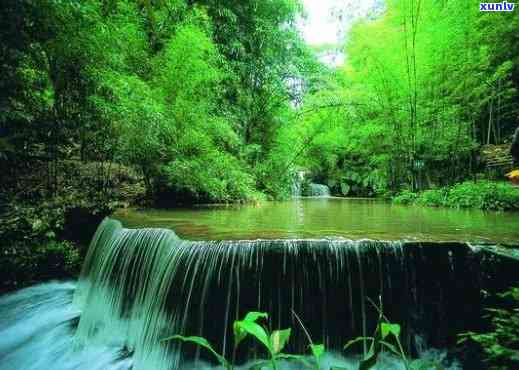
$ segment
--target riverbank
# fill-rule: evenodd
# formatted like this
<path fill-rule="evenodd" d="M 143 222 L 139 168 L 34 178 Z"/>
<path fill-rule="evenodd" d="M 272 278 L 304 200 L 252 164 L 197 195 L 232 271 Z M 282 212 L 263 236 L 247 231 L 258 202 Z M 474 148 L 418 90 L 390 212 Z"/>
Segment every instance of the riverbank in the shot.
<path fill-rule="evenodd" d="M 404 191 L 392 199 L 395 204 L 414 204 L 422 206 L 457 208 L 471 208 L 485 210 L 510 211 L 519 211 L 519 187 L 513 185 L 509 183 L 484 180 L 478 181 L 467 181 L 451 186 L 428 190 L 418 193 L 408 191 Z"/>

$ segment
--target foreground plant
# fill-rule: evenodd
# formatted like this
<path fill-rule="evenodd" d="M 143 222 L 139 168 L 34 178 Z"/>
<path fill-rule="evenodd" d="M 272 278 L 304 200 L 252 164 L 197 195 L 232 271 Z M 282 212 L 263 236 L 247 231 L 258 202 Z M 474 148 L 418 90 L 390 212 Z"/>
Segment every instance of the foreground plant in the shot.
<path fill-rule="evenodd" d="M 299 316 L 292 310 L 293 315 L 297 320 L 302 328 L 308 340 L 312 356 L 315 362 L 315 368 L 318 370 L 321 368 L 320 363 L 320 359 L 325 352 L 325 348 L 324 344 L 314 344 L 310 335 Z M 346 370 L 345 368 L 333 366 L 330 370 Z"/>
<path fill-rule="evenodd" d="M 257 323 L 258 319 L 262 318 L 267 319 L 269 314 L 257 312 L 249 312 L 243 320 L 235 321 L 233 326 L 235 346 L 235 350 L 247 335 L 250 335 L 260 342 L 268 351 L 270 358 L 270 363 L 273 369 L 277 370 L 277 361 L 281 359 L 294 358 L 299 358 L 297 356 L 286 354 L 281 352 L 290 338 L 291 329 L 276 330 L 269 334 L 267 332 L 262 326 Z M 261 369 L 266 362 L 261 362 L 254 365 L 251 370 L 254 369 Z"/>
<path fill-rule="evenodd" d="M 444 370 L 443 366 L 427 360 L 418 359 L 410 360 L 406 354 L 401 343 L 400 336 L 401 328 L 399 324 L 391 323 L 383 313 L 382 308 L 380 308 L 370 300 L 370 302 L 379 313 L 378 324 L 372 337 L 358 337 L 346 343 L 344 347 L 345 350 L 349 348 L 354 344 L 361 342 L 371 342 L 370 347 L 367 353 L 365 353 L 359 364 L 359 370 L 367 370 L 375 368 L 380 354 L 386 349 L 402 360 L 406 370 L 428 370 L 432 369 L 439 370 Z M 382 307 L 382 302 L 379 306 Z"/>
<path fill-rule="evenodd" d="M 250 366 L 248 370 L 261 370 L 268 366 L 274 370 L 278 369 L 279 361 L 284 360 L 298 361 L 308 369 L 313 368 L 317 370 L 321 370 L 321 359 L 325 351 L 325 344 L 315 344 L 298 315 L 294 311 L 293 313 L 307 337 L 313 362 L 311 362 L 303 355 L 282 353 L 291 335 L 291 329 L 274 330 L 270 333 L 258 323 L 260 319 L 268 319 L 268 314 L 260 312 L 248 312 L 244 319 L 235 321 L 233 325 L 234 345 L 234 354 L 244 339 L 249 335 L 262 344 L 269 354 L 269 359 L 256 362 Z M 370 337 L 359 337 L 349 341 L 344 347 L 345 350 L 360 342 L 370 342 L 370 348 L 360 361 L 358 370 L 366 370 L 375 369 L 379 356 L 385 348 L 402 360 L 407 370 L 444 370 L 443 366 L 424 360 L 409 360 L 400 341 L 400 325 L 392 323 L 385 317 L 381 309 L 372 303 L 379 313 L 378 323 L 374 335 Z M 225 369 L 234 370 L 234 364 L 216 351 L 204 337 L 174 335 L 161 341 L 177 340 L 192 343 L 208 350 Z M 328 370 L 348 370 L 343 367 L 333 366 Z"/>
<path fill-rule="evenodd" d="M 268 362 L 274 370 L 278 370 L 277 361 L 284 359 L 296 359 L 304 362 L 304 358 L 300 356 L 287 354 L 281 352 L 290 338 L 291 329 L 275 330 L 269 334 L 257 321 L 260 319 L 267 319 L 269 314 L 258 312 L 249 312 L 243 320 L 235 321 L 233 325 L 234 344 L 235 353 L 240 343 L 249 335 L 259 341 L 267 350 L 271 360 L 256 362 L 249 370 L 257 370 L 262 369 Z M 217 352 L 205 338 L 196 336 L 191 336 L 187 337 L 180 335 L 175 335 L 164 339 L 161 341 L 178 340 L 192 343 L 207 349 L 225 369 L 232 370 L 234 366 L 231 361 L 227 360 L 224 355 Z"/>

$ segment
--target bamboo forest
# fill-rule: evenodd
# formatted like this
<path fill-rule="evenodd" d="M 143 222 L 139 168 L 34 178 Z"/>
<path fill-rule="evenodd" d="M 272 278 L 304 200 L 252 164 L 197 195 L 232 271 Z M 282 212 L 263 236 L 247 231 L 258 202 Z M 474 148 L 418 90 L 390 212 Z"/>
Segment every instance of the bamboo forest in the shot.
<path fill-rule="evenodd" d="M 519 370 L 519 2 L 486 3 L 472 0 L 1 0 L 0 5 L 0 370 Z"/>

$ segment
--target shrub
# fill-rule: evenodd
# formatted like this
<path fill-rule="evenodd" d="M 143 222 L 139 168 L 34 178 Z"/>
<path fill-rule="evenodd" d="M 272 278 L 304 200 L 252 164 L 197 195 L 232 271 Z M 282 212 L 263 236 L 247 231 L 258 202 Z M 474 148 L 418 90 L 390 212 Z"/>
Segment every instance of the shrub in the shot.
<path fill-rule="evenodd" d="M 487 181 L 481 181 L 477 182 L 464 182 L 453 187 L 449 192 L 447 199 L 447 205 L 451 207 L 464 208 L 475 208 L 491 210 L 519 210 L 519 188 L 508 183 Z"/>
<path fill-rule="evenodd" d="M 467 344 L 469 340 L 479 345 L 484 353 L 484 358 L 489 370 L 499 370 L 516 369 L 519 364 L 519 311 L 516 307 L 519 302 L 519 286 L 516 286 L 503 293 L 498 294 L 499 302 L 502 307 L 487 309 L 488 315 L 485 317 L 491 322 L 491 330 L 485 333 L 480 333 L 470 332 L 461 334 L 458 344 Z"/>
<path fill-rule="evenodd" d="M 1 270 L 0 275 L 1 284 L 0 291 L 14 289 L 46 280 L 72 277 L 79 272 L 80 264 L 80 253 L 77 245 L 70 242 L 61 240 L 66 218 L 66 206 L 57 200 L 51 201 L 42 201 L 38 204 L 12 203 L 8 206 L 8 210 L 2 215 L 3 221 L 0 225 L 0 244 L 1 248 L 0 261 Z"/>
<path fill-rule="evenodd" d="M 431 189 L 425 191 L 420 194 L 416 201 L 417 203 L 421 205 L 437 207 L 440 206 L 446 206 L 445 200 L 448 193 L 448 189 Z"/>
<path fill-rule="evenodd" d="M 438 189 L 427 190 L 421 193 L 416 194 L 406 190 L 393 198 L 393 202 L 399 204 L 417 204 L 427 206 L 442 206 L 456 208 L 475 208 L 485 210 L 519 210 L 519 187 L 515 187 L 508 183 L 482 180 L 477 182 L 468 181 L 449 187 Z"/>
<path fill-rule="evenodd" d="M 73 278 L 79 273 L 81 265 L 81 259 L 77 246 L 70 242 L 53 240 L 34 245 L 29 242 L 14 242 L 7 245 L 3 245 L 2 252 L 0 256 L 0 264 L 3 268 L 0 272 L 0 293 L 14 289 L 18 289 L 28 285 L 47 280 L 58 279 Z"/>
<path fill-rule="evenodd" d="M 404 204 L 402 205 L 412 204 L 417 200 L 418 194 L 413 192 L 409 190 L 405 190 L 393 198 L 393 202 L 396 204 Z"/>
<path fill-rule="evenodd" d="M 141 176 L 132 168 L 109 162 L 95 162 L 63 161 L 56 163 L 56 185 L 54 189 L 46 184 L 47 164 L 36 161 L 22 170 L 14 182 L 5 188 L 6 200 L 0 204 L 0 269 L 1 290 L 13 289 L 45 280 L 72 277 L 79 271 L 81 255 L 85 250 L 80 247 L 87 245 L 101 220 L 118 208 L 130 205 L 142 199 L 144 195 L 144 185 Z"/>
<path fill-rule="evenodd" d="M 166 177 L 166 185 L 174 196 L 185 201 L 200 202 L 229 202 L 245 200 L 255 200 L 257 193 L 255 189 L 255 182 L 253 177 L 243 170 L 243 163 L 231 156 L 221 152 L 216 151 L 207 155 L 203 155 L 186 159 L 179 159 L 172 162 L 162 168 Z"/>

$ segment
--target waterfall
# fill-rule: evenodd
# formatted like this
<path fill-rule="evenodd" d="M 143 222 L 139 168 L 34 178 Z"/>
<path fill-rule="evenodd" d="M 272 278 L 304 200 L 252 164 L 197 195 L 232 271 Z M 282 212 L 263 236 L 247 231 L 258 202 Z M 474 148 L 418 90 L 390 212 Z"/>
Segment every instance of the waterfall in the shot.
<path fill-rule="evenodd" d="M 330 191 L 328 187 L 328 186 L 322 184 L 312 183 L 309 186 L 309 196 L 321 197 L 325 197 L 330 196 Z"/>
<path fill-rule="evenodd" d="M 274 240 L 198 242 L 181 240 L 172 231 L 163 229 L 124 229 L 118 221 L 105 220 L 95 233 L 78 283 L 54 283 L 41 285 L 0 298 L 0 370 L 95 369 L 124 370 L 203 369 L 202 365 L 186 365 L 193 362 L 211 360 L 206 353 L 190 345 L 159 341 L 174 334 L 203 336 L 230 359 L 233 355 L 232 323 L 250 311 L 269 312 L 271 329 L 291 327 L 293 332 L 286 352 L 307 353 L 308 343 L 291 312 L 299 315 L 316 343 L 324 343 L 330 351 L 339 351 L 348 340 L 361 335 L 371 335 L 376 325 L 377 311 L 367 300 L 382 301 L 385 315 L 402 326 L 404 343 L 413 352 L 424 346 L 448 347 L 455 338 L 454 334 L 480 318 L 480 271 L 475 252 L 464 244 L 430 245 L 397 242 L 334 240 Z M 235 356 L 238 363 L 265 355 L 251 341 L 243 344 Z M 356 363 L 329 353 L 328 360 L 347 364 Z M 403 369 L 402 365 L 388 358 L 385 369 Z"/>
<path fill-rule="evenodd" d="M 305 171 L 299 170 L 300 171 L 296 171 L 292 179 L 292 185 L 291 192 L 292 198 L 296 198 L 302 196 L 302 189 L 305 176 Z"/>

